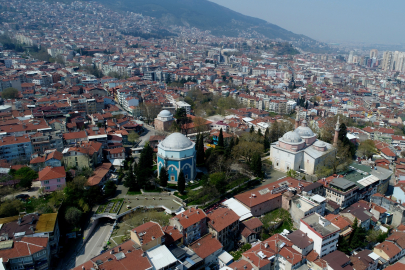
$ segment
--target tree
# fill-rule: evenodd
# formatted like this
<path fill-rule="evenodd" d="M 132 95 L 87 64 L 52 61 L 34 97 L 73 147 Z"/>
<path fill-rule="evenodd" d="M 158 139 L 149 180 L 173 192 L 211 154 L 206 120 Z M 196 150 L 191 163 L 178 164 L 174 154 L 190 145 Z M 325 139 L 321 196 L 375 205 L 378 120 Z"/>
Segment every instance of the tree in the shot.
<path fill-rule="evenodd" d="M 180 194 L 184 194 L 185 188 L 185 177 L 183 171 L 181 170 L 178 177 L 178 190 Z"/>
<path fill-rule="evenodd" d="M 201 133 L 208 130 L 207 122 L 204 118 L 200 117 L 196 116 L 198 117 L 194 117 L 192 120 L 194 124 L 195 131 L 198 133 Z"/>
<path fill-rule="evenodd" d="M 287 171 L 287 176 L 289 177 L 296 178 L 297 176 L 297 172 L 295 170 L 291 169 Z"/>
<path fill-rule="evenodd" d="M 252 160 L 250 166 L 252 171 L 254 175 L 258 177 L 262 177 L 263 176 L 262 167 L 262 162 L 260 154 L 257 152 L 253 154 Z"/>
<path fill-rule="evenodd" d="M 128 141 L 133 143 L 131 144 L 134 145 L 137 140 L 139 139 L 140 135 L 137 133 L 133 131 L 131 131 L 130 133 L 129 131 L 128 137 Z"/>
<path fill-rule="evenodd" d="M 365 243 L 366 239 L 367 233 L 364 228 L 363 228 L 360 226 L 358 226 L 358 220 L 356 217 L 353 222 L 352 229 L 353 230 L 350 241 L 350 247 L 353 249 L 355 249 L 359 247 L 364 247 L 368 244 Z"/>
<path fill-rule="evenodd" d="M 226 192 L 227 181 L 226 180 L 226 176 L 224 172 L 217 172 L 209 175 L 209 185 L 211 185 L 215 187 L 218 191 L 218 192 L 222 194 Z"/>
<path fill-rule="evenodd" d="M 346 254 L 348 254 L 352 251 L 351 250 L 349 243 L 346 239 L 345 237 L 341 236 L 339 236 L 338 243 L 338 250 Z"/>
<path fill-rule="evenodd" d="M 28 188 L 27 189 L 31 188 L 33 180 L 38 178 L 38 173 L 30 168 L 28 167 L 23 167 L 18 170 L 14 172 L 14 178 L 20 180 L 19 185 L 24 188 Z"/>
<path fill-rule="evenodd" d="M 229 144 L 227 146 L 225 150 L 225 158 L 227 159 L 231 156 L 232 150 L 235 144 L 234 141 L 234 137 L 231 137 L 230 141 L 229 139 Z"/>
<path fill-rule="evenodd" d="M 250 128 L 250 132 L 251 134 L 254 133 L 254 128 L 253 124 Z"/>
<path fill-rule="evenodd" d="M 117 189 L 117 187 L 113 181 L 109 180 L 110 181 L 107 181 L 104 187 L 104 193 L 107 198 L 112 196 L 116 194 L 115 193 Z"/>
<path fill-rule="evenodd" d="M 224 146 L 224 141 L 222 128 L 221 128 L 219 133 L 218 140 L 218 145 L 216 146 L 223 148 Z"/>
<path fill-rule="evenodd" d="M 257 133 L 259 136 L 263 136 L 260 128 L 259 128 Z"/>
<path fill-rule="evenodd" d="M 136 178 L 133 169 L 133 165 L 129 166 L 129 170 L 124 180 L 124 186 L 130 189 L 131 190 L 139 190 L 139 186 L 137 184 Z"/>
<path fill-rule="evenodd" d="M 167 187 L 167 184 L 169 176 L 166 169 L 164 168 L 166 167 L 162 167 L 160 171 L 159 178 L 159 183 L 161 187 Z"/>
<path fill-rule="evenodd" d="M 359 146 L 357 151 L 357 155 L 363 157 L 361 156 L 366 156 L 367 158 L 371 158 L 373 155 L 377 153 L 377 149 L 376 148 L 373 140 L 366 140 L 362 142 L 361 142 Z"/>
<path fill-rule="evenodd" d="M 69 208 L 68 208 L 65 214 L 65 217 L 66 221 L 72 225 L 76 226 L 80 221 L 82 215 L 82 211 L 75 207 L 71 207 Z"/>
<path fill-rule="evenodd" d="M 238 144 L 233 147 L 232 154 L 235 158 L 241 158 L 245 159 L 248 163 L 250 163 L 252 158 L 255 153 L 259 153 L 263 152 L 263 144 L 261 143 L 256 142 L 252 141 L 240 141 Z"/>
<path fill-rule="evenodd" d="M 5 89 L 4 89 L 2 93 L 1 92 L 1 97 L 4 99 L 15 99 L 19 97 L 19 93 L 18 90 L 12 87 L 10 87 Z"/>
<path fill-rule="evenodd" d="M 19 200 L 17 199 L 13 199 L 15 200 L 5 200 L 0 206 L 0 217 L 4 217 L 15 216 L 19 214 L 23 207 L 23 203 Z"/>
<path fill-rule="evenodd" d="M 16 88 L 10 87 L 5 89 L 4 89 L 2 93 L 2 98 L 5 99 L 17 99 L 19 96 L 19 92 Z"/>
<path fill-rule="evenodd" d="M 196 157 L 196 161 L 197 165 L 203 165 L 204 163 L 204 156 L 205 158 L 204 148 L 203 135 L 201 134 L 200 133 L 198 141 Z"/>

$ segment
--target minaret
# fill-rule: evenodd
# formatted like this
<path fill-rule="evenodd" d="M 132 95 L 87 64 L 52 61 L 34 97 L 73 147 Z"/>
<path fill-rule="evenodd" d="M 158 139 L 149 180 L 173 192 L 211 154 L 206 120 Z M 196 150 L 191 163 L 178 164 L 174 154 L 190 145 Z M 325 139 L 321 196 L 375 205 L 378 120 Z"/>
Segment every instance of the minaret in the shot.
<path fill-rule="evenodd" d="M 333 146 L 336 147 L 337 147 L 339 132 L 340 128 L 338 127 L 340 126 L 339 121 L 339 117 L 338 115 L 337 124 L 336 122 L 335 132 Z"/>
<path fill-rule="evenodd" d="M 300 111 L 299 106 L 296 113 L 295 125 L 295 129 L 297 129 L 299 127 L 300 117 L 299 118 Z"/>

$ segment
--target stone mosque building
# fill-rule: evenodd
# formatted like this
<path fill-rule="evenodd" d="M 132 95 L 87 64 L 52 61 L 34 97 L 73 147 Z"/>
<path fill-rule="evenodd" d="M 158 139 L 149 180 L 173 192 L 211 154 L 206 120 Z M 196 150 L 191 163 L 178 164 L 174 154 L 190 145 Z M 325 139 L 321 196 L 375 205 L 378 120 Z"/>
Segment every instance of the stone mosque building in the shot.
<path fill-rule="evenodd" d="M 155 119 L 154 122 L 155 129 L 161 131 L 169 131 L 171 126 L 174 121 L 174 119 L 173 115 L 170 111 L 166 110 L 162 110 Z"/>
<path fill-rule="evenodd" d="M 299 113 L 298 112 L 294 131 L 290 131 L 286 133 L 276 142 L 271 144 L 270 154 L 270 158 L 275 169 L 285 172 L 289 171 L 291 169 L 311 175 L 315 174 L 318 165 L 321 165 L 324 160 L 330 155 L 334 155 L 336 144 L 337 144 L 339 127 L 339 119 L 336 125 L 334 141 L 334 145 L 325 142 L 317 139 L 316 135 L 307 125 L 306 119 L 300 122 L 298 117 Z"/>
<path fill-rule="evenodd" d="M 166 137 L 158 146 L 157 163 L 158 176 L 160 173 L 160 169 L 165 166 L 169 176 L 168 183 L 177 183 L 179 174 L 181 170 L 183 171 L 186 181 L 194 180 L 196 176 L 196 156 L 195 143 L 193 142 L 184 135 L 180 133 L 174 133 Z"/>

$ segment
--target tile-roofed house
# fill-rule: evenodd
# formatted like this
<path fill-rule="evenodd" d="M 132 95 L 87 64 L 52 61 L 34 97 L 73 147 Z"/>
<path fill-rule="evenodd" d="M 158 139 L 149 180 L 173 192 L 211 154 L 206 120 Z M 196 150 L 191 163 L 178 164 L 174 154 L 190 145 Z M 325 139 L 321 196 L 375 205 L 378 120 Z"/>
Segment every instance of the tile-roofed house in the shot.
<path fill-rule="evenodd" d="M 206 265 L 208 265 L 213 262 L 215 262 L 217 257 L 222 251 L 222 244 L 211 234 L 206 234 L 206 235 L 194 242 L 189 245 L 189 248 L 194 251 L 197 255 L 203 259 Z"/>
<path fill-rule="evenodd" d="M 331 253 L 327 254 L 326 256 L 322 257 L 322 260 L 326 261 L 328 265 L 328 269 L 339 270 L 352 270 L 353 268 L 350 264 L 350 259 L 347 255 L 340 251 L 336 250 Z"/>
<path fill-rule="evenodd" d="M 234 241 L 237 237 L 237 233 L 239 230 L 239 217 L 233 210 L 225 208 L 219 208 L 214 210 L 208 214 L 208 226 L 209 232 L 213 234 L 221 243 L 226 249 L 232 248 L 235 241 Z"/>
<path fill-rule="evenodd" d="M 282 194 L 289 188 L 294 188 L 298 190 L 302 187 L 309 185 L 309 183 L 300 181 L 290 177 L 286 177 L 277 181 L 243 193 L 235 195 L 235 199 L 236 199 L 247 207 L 251 212 L 253 216 L 260 216 L 265 213 L 281 207 L 282 201 Z"/>
<path fill-rule="evenodd" d="M 141 249 L 134 247 L 134 243 L 132 240 L 128 240 L 120 245 L 99 255 L 80 265 L 76 266 L 73 270 L 89 270 L 96 267 L 98 270 L 133 269 L 135 265 L 137 270 L 149 270 L 153 269 L 151 262 L 147 256 L 145 256 L 145 252 Z M 112 249 L 115 252 L 111 252 Z"/>
<path fill-rule="evenodd" d="M 350 235 L 352 231 L 351 225 L 352 223 L 348 218 L 340 215 L 330 214 L 324 217 L 331 222 L 333 224 L 340 228 L 341 232 L 340 233 L 341 236 L 346 237 Z"/>
<path fill-rule="evenodd" d="M 242 260 L 248 261 L 250 263 L 255 266 L 255 269 L 261 269 L 278 268 L 283 265 L 286 269 L 295 269 L 304 264 L 305 259 L 300 253 L 293 248 L 293 243 L 286 238 L 278 234 L 276 234 L 249 249 L 242 254 Z"/>
<path fill-rule="evenodd" d="M 171 226 L 175 226 L 183 235 L 183 243 L 187 245 L 188 244 L 194 241 L 208 232 L 207 227 L 207 216 L 205 212 L 201 209 L 191 207 L 183 212 L 178 214 L 174 217 L 169 220 Z M 186 233 L 191 226 L 193 233 Z"/>
<path fill-rule="evenodd" d="M 246 220 L 241 223 L 240 224 L 240 229 L 239 229 L 242 239 L 243 243 L 249 243 L 254 242 L 258 239 L 260 234 L 262 230 L 263 223 L 258 218 L 254 217 L 253 218 Z"/>
<path fill-rule="evenodd" d="M 75 167 L 79 169 L 85 167 L 94 168 L 102 159 L 102 144 L 98 142 L 81 142 L 75 146 L 69 147 L 64 149 L 62 153 L 64 158 L 65 167 Z"/>
<path fill-rule="evenodd" d="M 373 253 L 374 252 L 375 253 L 391 264 L 399 259 L 401 254 L 402 249 L 399 247 L 394 243 L 387 240 L 383 242 L 374 247 Z"/>
<path fill-rule="evenodd" d="M 92 176 L 88 178 L 87 183 L 88 186 L 92 186 L 101 185 L 106 181 L 108 176 L 109 176 L 109 172 L 112 166 L 112 164 L 108 162 L 106 162 L 97 167 L 93 172 L 93 174 Z"/>
<path fill-rule="evenodd" d="M 376 269 L 378 264 L 378 260 L 373 258 L 369 255 L 374 251 L 366 249 L 362 251 L 361 251 L 356 254 L 352 255 L 350 258 L 351 263 L 354 270 L 361 270 Z"/>
<path fill-rule="evenodd" d="M 161 227 L 157 222 L 149 221 L 131 230 L 131 239 L 140 247 L 145 251 L 162 244 L 162 238 L 164 235 L 164 233 Z"/>
<path fill-rule="evenodd" d="M 301 256 L 306 256 L 313 250 L 314 242 L 311 238 L 310 238 L 303 232 L 299 230 L 297 230 L 287 235 L 286 238 L 290 240 L 293 244 L 293 247 L 303 255 Z"/>
<path fill-rule="evenodd" d="M 8 240 L 7 242 L 3 242 L 3 249 L 0 249 L 0 256 L 3 260 L 3 264 L 7 266 L 8 269 L 24 269 L 31 266 L 34 270 L 35 265 L 41 264 L 42 268 L 50 267 L 50 250 L 49 245 L 48 238 L 42 237 L 24 237 L 14 240 Z"/>
<path fill-rule="evenodd" d="M 176 244 L 180 243 L 183 237 L 183 235 L 178 229 L 173 226 L 163 226 L 162 229 L 165 235 L 164 238 L 164 243 L 166 246 L 170 246 L 172 244 Z"/>
<path fill-rule="evenodd" d="M 48 166 L 38 172 L 38 179 L 41 183 L 41 187 L 43 187 L 45 191 L 50 192 L 63 189 L 66 184 L 66 174 L 65 169 L 63 166 L 55 167 Z"/>

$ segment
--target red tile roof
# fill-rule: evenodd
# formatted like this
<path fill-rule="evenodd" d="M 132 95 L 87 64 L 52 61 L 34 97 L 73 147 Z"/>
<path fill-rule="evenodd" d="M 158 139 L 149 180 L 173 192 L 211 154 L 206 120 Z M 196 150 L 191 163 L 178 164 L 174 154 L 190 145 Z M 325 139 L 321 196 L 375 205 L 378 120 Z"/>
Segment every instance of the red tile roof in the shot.
<path fill-rule="evenodd" d="M 57 167 L 53 167 L 47 166 L 38 173 L 39 178 L 37 178 L 41 181 L 49 180 L 59 178 L 64 178 L 66 177 L 66 173 L 64 168 L 63 166 Z"/>
<path fill-rule="evenodd" d="M 233 210 L 225 208 L 218 208 L 207 215 L 209 220 L 208 225 L 211 227 L 216 231 L 219 232 L 223 230 L 227 227 L 236 222 L 238 222 L 239 218 L 239 217 Z"/>
<path fill-rule="evenodd" d="M 47 248 L 48 242 L 48 238 L 40 237 L 24 237 L 22 238 L 14 241 L 13 246 L 13 248 L 0 250 L 0 257 L 3 258 L 3 261 L 6 262 L 14 258 L 23 257 L 31 255 L 43 250 Z"/>
<path fill-rule="evenodd" d="M 204 259 L 218 250 L 222 248 L 222 244 L 211 234 L 207 234 L 198 240 L 194 242 L 189 246 L 197 255 L 203 259 Z"/>
<path fill-rule="evenodd" d="M 202 220 L 207 217 L 207 216 L 203 210 L 202 209 L 190 208 L 172 218 L 173 219 L 177 218 L 184 229 L 186 229 L 190 226 Z"/>
<path fill-rule="evenodd" d="M 145 223 L 131 230 L 141 239 L 142 243 L 142 245 L 144 245 L 154 240 L 163 236 L 164 236 L 164 231 L 163 233 L 162 229 L 158 223 L 152 221 Z"/>

